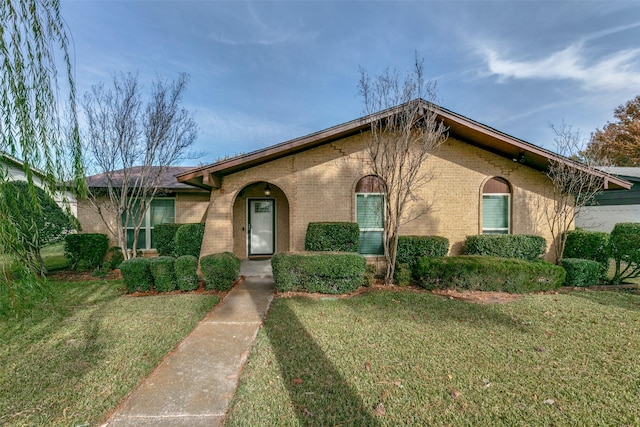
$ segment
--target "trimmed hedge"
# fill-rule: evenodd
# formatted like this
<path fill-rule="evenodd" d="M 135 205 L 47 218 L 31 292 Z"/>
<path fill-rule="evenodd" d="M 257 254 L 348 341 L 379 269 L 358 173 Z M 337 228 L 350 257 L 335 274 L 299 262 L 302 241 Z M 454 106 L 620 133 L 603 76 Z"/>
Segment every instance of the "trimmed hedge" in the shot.
<path fill-rule="evenodd" d="M 359 227 L 357 223 L 345 222 L 312 222 L 308 224 L 305 239 L 305 251 L 321 251 L 344 252 L 358 252 L 360 235 Z"/>
<path fill-rule="evenodd" d="M 304 252 L 300 253 L 278 253 L 273 256 L 271 262 L 275 286 L 278 291 L 304 291 L 331 294 L 339 294 L 351 292 L 360 287 L 364 282 L 366 261 L 364 257 L 358 254 L 343 252 Z"/>
<path fill-rule="evenodd" d="M 412 271 L 418 259 L 422 257 L 442 257 L 447 255 L 449 248 L 449 242 L 447 238 L 436 236 L 399 236 L 398 241 L 396 259 L 396 265 L 407 264 Z"/>
<path fill-rule="evenodd" d="M 532 261 L 541 258 L 546 253 L 546 241 L 542 236 L 528 235 L 508 235 L 480 235 L 468 236 L 465 241 L 465 254 L 470 255 L 478 255 L 505 258 L 511 258 L 522 259 Z"/>
<path fill-rule="evenodd" d="M 178 289 L 182 291 L 191 291 L 197 289 L 198 285 L 197 265 L 198 259 L 191 255 L 185 255 L 176 259 L 174 265 L 177 284 Z"/>
<path fill-rule="evenodd" d="M 149 259 L 143 258 L 134 258 L 123 261 L 120 265 L 120 269 L 125 287 L 130 294 L 136 291 L 142 291 L 142 292 L 151 290 L 153 286 L 153 277 L 151 272 Z"/>
<path fill-rule="evenodd" d="M 598 262 L 604 266 L 606 272 L 610 258 L 609 243 L 609 234 L 605 232 L 588 231 L 579 229 L 567 231 L 565 247 L 563 253 L 563 258 L 580 259 L 592 260 Z"/>
<path fill-rule="evenodd" d="M 205 224 L 203 223 L 193 223 L 189 224 L 184 224 L 179 227 L 175 235 L 175 256 L 178 257 L 185 255 L 191 255 L 196 257 L 200 257 L 200 251 L 204 234 Z"/>
<path fill-rule="evenodd" d="M 157 251 L 160 256 L 173 256 L 175 252 L 175 236 L 178 230 L 183 224 L 171 223 L 156 224 L 153 231 L 154 235 L 154 244 Z"/>
<path fill-rule="evenodd" d="M 563 268 L 541 260 L 531 261 L 484 256 L 454 256 L 456 257 L 432 258 L 421 258 L 418 262 L 414 274 L 421 286 L 427 289 L 438 289 L 455 288 L 488 291 L 502 291 L 514 293 L 523 293 L 552 290 L 560 287 L 564 282 L 566 273 Z"/>
<path fill-rule="evenodd" d="M 77 269 L 80 265 L 83 270 L 94 269 L 102 264 L 108 249 L 109 240 L 105 234 L 89 233 L 83 233 L 79 234 L 71 234 L 66 236 L 64 248 L 65 256 L 69 259 L 72 269 Z"/>
<path fill-rule="evenodd" d="M 240 261 L 233 253 L 227 252 L 214 254 L 205 256 L 200 259 L 200 267 L 205 282 L 205 286 L 207 290 L 215 289 L 221 291 L 226 291 L 230 289 L 239 276 L 240 268 Z"/>
<path fill-rule="evenodd" d="M 174 267 L 175 261 L 173 257 L 162 256 L 150 259 L 150 268 L 154 281 L 154 285 L 157 291 L 162 292 L 169 292 L 175 290 L 176 286 L 176 279 Z"/>
<path fill-rule="evenodd" d="M 563 258 L 562 265 L 566 272 L 565 286 L 576 287 L 586 287 L 596 285 L 599 283 L 602 276 L 602 264 L 593 260 L 573 258 Z"/>

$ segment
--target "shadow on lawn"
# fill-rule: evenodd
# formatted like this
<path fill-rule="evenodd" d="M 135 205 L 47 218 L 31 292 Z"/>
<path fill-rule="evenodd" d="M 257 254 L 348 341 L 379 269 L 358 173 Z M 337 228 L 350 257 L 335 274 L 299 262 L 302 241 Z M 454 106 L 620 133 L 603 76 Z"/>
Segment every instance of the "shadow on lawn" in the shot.
<path fill-rule="evenodd" d="M 314 340 L 285 300 L 280 300 L 278 310 L 281 317 L 277 322 L 267 322 L 264 327 L 276 355 L 284 382 L 287 388 L 292 404 L 295 408 L 300 425 L 324 425 L 374 426 L 379 425 L 373 414 L 374 408 L 365 407 L 361 397 L 348 383 Z"/>
<path fill-rule="evenodd" d="M 609 306 L 613 306 L 628 310 L 636 311 L 640 311 L 640 291 L 637 289 L 623 289 L 613 290 L 609 291 L 585 291 L 581 290 L 570 293 L 572 294 L 570 295 L 582 298 L 594 303 Z"/>

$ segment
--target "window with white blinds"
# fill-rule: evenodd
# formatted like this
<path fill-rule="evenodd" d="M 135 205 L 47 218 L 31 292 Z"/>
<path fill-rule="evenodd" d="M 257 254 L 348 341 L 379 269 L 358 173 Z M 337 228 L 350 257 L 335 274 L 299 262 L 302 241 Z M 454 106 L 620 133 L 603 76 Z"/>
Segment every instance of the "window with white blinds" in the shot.
<path fill-rule="evenodd" d="M 356 217 L 360 230 L 360 244 L 359 253 L 366 255 L 380 255 L 384 254 L 383 240 L 384 234 L 384 224 L 383 220 L 384 204 L 384 195 L 373 193 L 356 193 Z"/>

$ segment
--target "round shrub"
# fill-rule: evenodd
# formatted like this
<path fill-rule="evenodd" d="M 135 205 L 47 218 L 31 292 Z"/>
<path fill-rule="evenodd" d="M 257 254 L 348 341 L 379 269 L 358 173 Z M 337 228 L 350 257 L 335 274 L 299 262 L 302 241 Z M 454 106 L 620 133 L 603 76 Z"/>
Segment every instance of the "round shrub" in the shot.
<path fill-rule="evenodd" d="M 526 235 L 508 235 L 480 235 L 468 236 L 465 241 L 465 254 L 470 255 L 477 255 L 490 256 L 504 258 L 512 258 L 528 260 L 532 261 L 541 258 L 546 253 L 546 241 L 542 236 Z"/>
<path fill-rule="evenodd" d="M 586 287 L 596 285 L 599 283 L 602 276 L 602 264 L 592 260 L 571 258 L 564 258 L 562 261 L 562 266 L 566 272 L 565 286 L 576 287 Z"/>
<path fill-rule="evenodd" d="M 345 222 L 312 222 L 308 224 L 305 239 L 305 251 L 328 251 L 351 252 L 358 252 L 360 241 L 360 231 L 357 223 Z"/>
<path fill-rule="evenodd" d="M 191 255 L 185 255 L 175 259 L 175 272 L 178 289 L 182 291 L 191 291 L 197 289 L 198 285 L 197 265 L 198 261 L 196 257 Z"/>
<path fill-rule="evenodd" d="M 191 255 L 199 258 L 204 232 L 205 224 L 201 223 L 194 223 L 192 224 L 182 224 L 177 230 L 175 234 L 175 255 L 178 257 L 185 255 Z"/>
<path fill-rule="evenodd" d="M 240 261 L 233 253 L 227 252 L 214 254 L 205 256 L 200 259 L 200 267 L 205 283 L 205 287 L 209 290 L 213 289 L 221 291 L 226 291 L 230 289 L 239 276 L 240 268 Z"/>
<path fill-rule="evenodd" d="M 174 267 L 175 259 L 171 257 L 162 256 L 150 259 L 150 269 L 153 277 L 155 288 L 160 292 L 168 292 L 173 291 L 176 287 L 176 277 Z"/>
<path fill-rule="evenodd" d="M 138 291 L 148 291 L 152 289 L 153 285 L 153 277 L 150 268 L 150 263 L 148 259 L 144 258 L 134 258 L 123 261 L 120 265 L 120 269 L 123 279 L 124 284 L 128 292 L 131 293 Z"/>

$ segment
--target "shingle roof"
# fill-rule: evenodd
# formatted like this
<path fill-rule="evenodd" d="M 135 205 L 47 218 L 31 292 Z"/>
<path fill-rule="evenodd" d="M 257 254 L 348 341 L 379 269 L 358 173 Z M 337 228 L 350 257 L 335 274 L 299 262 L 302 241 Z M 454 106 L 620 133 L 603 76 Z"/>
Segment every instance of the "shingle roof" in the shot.
<path fill-rule="evenodd" d="M 196 190 L 194 187 L 180 182 L 176 178 L 177 175 L 182 174 L 195 168 L 192 166 L 172 166 L 166 168 L 166 169 L 160 178 L 160 183 L 159 187 L 171 191 L 192 191 Z M 87 185 L 91 188 L 107 188 L 107 180 L 105 174 L 96 174 L 86 178 Z M 124 171 L 122 168 L 121 170 L 115 171 L 112 176 L 114 186 L 118 186 L 122 185 Z M 134 175 L 139 174 L 142 168 L 141 166 L 137 166 L 130 169 L 130 173 Z"/>

